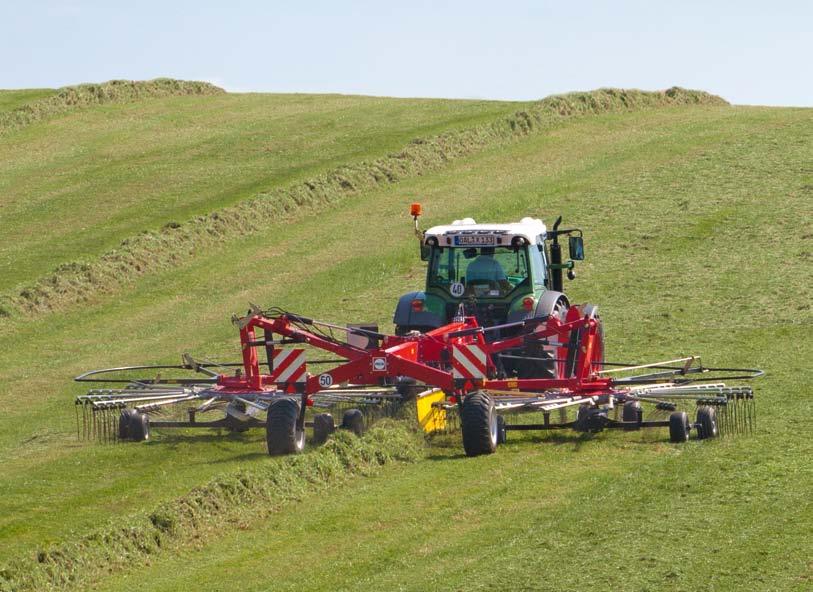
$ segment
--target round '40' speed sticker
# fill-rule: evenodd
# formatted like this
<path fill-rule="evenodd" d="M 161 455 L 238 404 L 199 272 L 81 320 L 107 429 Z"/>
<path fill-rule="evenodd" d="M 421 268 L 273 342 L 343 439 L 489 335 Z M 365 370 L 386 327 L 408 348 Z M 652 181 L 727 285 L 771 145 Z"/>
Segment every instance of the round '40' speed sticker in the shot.
<path fill-rule="evenodd" d="M 455 297 L 459 297 L 463 295 L 465 291 L 464 285 L 460 282 L 453 282 L 450 287 L 450 291 L 451 295 Z"/>

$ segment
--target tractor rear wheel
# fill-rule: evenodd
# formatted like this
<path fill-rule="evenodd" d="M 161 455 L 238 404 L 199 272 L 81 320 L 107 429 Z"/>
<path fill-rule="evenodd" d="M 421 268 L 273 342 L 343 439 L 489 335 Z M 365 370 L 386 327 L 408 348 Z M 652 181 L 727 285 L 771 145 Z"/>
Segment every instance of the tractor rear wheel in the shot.
<path fill-rule="evenodd" d="M 698 426 L 698 439 L 705 439 L 717 437 L 718 433 L 718 428 L 716 415 L 716 411 L 714 407 L 704 405 L 697 408 L 696 423 Z"/>
<path fill-rule="evenodd" d="M 669 418 L 669 425 L 670 441 L 674 443 L 683 443 L 689 440 L 690 425 L 687 413 L 682 411 L 672 412 Z"/>
<path fill-rule="evenodd" d="M 279 455 L 300 453 L 304 450 L 305 440 L 304 430 L 299 426 L 300 402 L 293 398 L 285 397 L 273 401 L 268 409 L 266 421 L 266 438 L 269 455 Z"/>
<path fill-rule="evenodd" d="M 364 429 L 364 420 L 363 413 L 358 409 L 350 409 L 344 412 L 342 420 L 341 428 L 348 430 L 359 436 L 363 435 Z"/>
<path fill-rule="evenodd" d="M 493 453 L 496 449 L 499 437 L 498 423 L 493 400 L 489 394 L 483 391 L 477 391 L 465 397 L 463 401 L 460 416 L 464 449 L 467 456 L 475 456 Z"/>
<path fill-rule="evenodd" d="M 323 444 L 335 430 L 335 426 L 333 416 L 329 413 L 322 413 L 314 416 L 313 425 L 313 440 L 315 444 Z"/>
<path fill-rule="evenodd" d="M 149 418 L 147 414 L 141 413 L 135 410 L 131 410 L 132 412 L 129 417 L 128 428 L 128 438 L 135 441 L 145 441 L 149 439 L 150 431 Z"/>

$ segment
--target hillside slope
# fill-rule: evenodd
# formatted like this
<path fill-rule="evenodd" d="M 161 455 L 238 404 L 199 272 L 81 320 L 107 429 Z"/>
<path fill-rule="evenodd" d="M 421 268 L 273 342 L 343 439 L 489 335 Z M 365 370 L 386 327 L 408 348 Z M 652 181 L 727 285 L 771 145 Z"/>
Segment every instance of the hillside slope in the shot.
<path fill-rule="evenodd" d="M 375 320 L 388 329 L 396 295 L 420 285 L 423 275 L 405 206 L 416 197 L 425 204 L 427 226 L 469 214 L 481 221 L 537 215 L 549 220 L 560 213 L 586 230 L 588 259 L 569 289 L 574 300 L 599 302 L 608 333 L 608 358 L 648 360 L 699 352 L 707 363 L 765 367 L 769 376 L 758 384 L 761 428 L 756 436 L 677 447 L 636 434 L 602 434 L 596 437 L 519 438 L 493 456 L 474 460 L 459 457 L 458 447 L 434 447 L 422 463 L 386 469 L 380 477 L 348 483 L 258 523 L 242 522 L 197 549 L 195 541 L 101 580 L 109 589 L 221 589 L 224 582 L 240 581 L 247 589 L 360 589 L 583 589 L 591 585 L 628 589 L 802 589 L 811 576 L 810 442 L 800 432 L 812 407 L 803 382 L 811 354 L 811 222 L 813 218 L 812 121 L 809 110 L 699 106 L 602 115 L 571 121 L 517 141 L 460 158 L 421 176 L 404 180 L 270 226 L 267 231 L 212 245 L 177 268 L 145 275 L 117 296 L 46 317 L 9 323 L 0 335 L 0 452 L 4 473 L 0 486 L 0 557 L 30 556 L 45 543 L 58 544 L 100 525 L 128 523 L 211 477 L 267 463 L 260 432 L 232 436 L 160 434 L 147 445 L 97 446 L 76 442 L 70 397 L 82 391 L 67 379 L 84 369 L 121 363 L 173 361 L 181 350 L 222 357 L 238 355 L 228 315 L 254 300 L 341 322 Z"/>
<path fill-rule="evenodd" d="M 150 99 L 108 103 L 92 108 L 75 109 L 0 137 L 0 287 L 0 293 L 19 284 L 30 284 L 63 264 L 91 259 L 148 230 L 154 231 L 278 187 L 315 176 L 335 166 L 392 152 L 414 138 L 478 123 L 516 110 L 521 104 L 479 101 L 412 100 L 328 95 L 217 94 L 184 96 L 157 95 Z"/>

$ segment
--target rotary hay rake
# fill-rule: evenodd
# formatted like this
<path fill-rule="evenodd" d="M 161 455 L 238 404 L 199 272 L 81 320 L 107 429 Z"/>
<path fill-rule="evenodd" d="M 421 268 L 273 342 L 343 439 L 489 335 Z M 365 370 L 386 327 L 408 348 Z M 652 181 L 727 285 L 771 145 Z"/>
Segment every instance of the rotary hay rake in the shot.
<path fill-rule="evenodd" d="M 443 431 L 456 413 L 466 455 L 473 456 L 494 452 L 510 431 L 573 429 L 579 432 L 597 432 L 608 429 L 668 428 L 671 442 L 686 442 L 692 432 L 701 440 L 723 434 L 754 431 L 756 422 L 753 391 L 749 386 L 726 386 L 721 379 L 747 380 L 762 375 L 760 370 L 704 367 L 695 355 L 653 364 L 626 364 L 605 362 L 601 320 L 594 305 L 575 305 L 544 317 L 488 327 L 479 326 L 476 316 L 467 316 L 464 304 L 450 324 L 424 333 L 385 335 L 372 325 L 336 325 L 277 309 L 263 310 L 253 304 L 246 316 L 232 318 L 240 333 L 242 361 L 225 363 L 197 360 L 185 354 L 180 365 L 134 366 L 91 371 L 76 378 L 78 382 L 124 384 L 120 387 L 95 388 L 76 398 L 77 428 L 80 437 L 102 440 L 148 440 L 152 429 L 201 428 L 243 431 L 253 427 L 264 427 L 269 455 L 296 453 L 305 449 L 305 428 L 313 428 L 313 443 L 323 443 L 338 426 L 360 434 L 371 418 L 397 414 L 406 401 L 415 402 L 418 422 L 426 432 Z M 310 365 L 335 364 L 333 368 L 316 373 L 308 372 L 307 352 L 316 350 L 328 352 L 339 359 L 313 360 Z M 504 360 L 527 362 L 533 373 L 520 377 L 506 375 Z M 186 370 L 193 376 L 164 378 L 160 372 Z M 219 419 L 201 421 L 200 416 L 219 411 Z M 131 378 L 132 372 L 153 372 L 147 378 Z M 696 407 L 693 420 L 684 409 L 688 403 Z M 341 425 L 337 426 L 330 411 L 342 413 Z"/>

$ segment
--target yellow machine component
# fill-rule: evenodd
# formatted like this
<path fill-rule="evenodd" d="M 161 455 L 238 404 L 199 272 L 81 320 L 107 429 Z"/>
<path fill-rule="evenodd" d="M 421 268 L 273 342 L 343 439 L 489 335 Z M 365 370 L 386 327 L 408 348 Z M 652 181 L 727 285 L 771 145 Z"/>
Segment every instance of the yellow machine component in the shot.
<path fill-rule="evenodd" d="M 417 419 L 420 426 L 426 433 L 430 433 L 446 429 L 446 410 L 435 403 L 442 403 L 445 398 L 445 393 L 441 390 L 437 389 L 433 389 L 420 394 L 416 398 L 416 403 Z"/>

